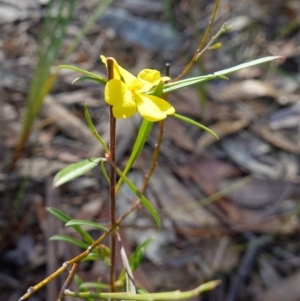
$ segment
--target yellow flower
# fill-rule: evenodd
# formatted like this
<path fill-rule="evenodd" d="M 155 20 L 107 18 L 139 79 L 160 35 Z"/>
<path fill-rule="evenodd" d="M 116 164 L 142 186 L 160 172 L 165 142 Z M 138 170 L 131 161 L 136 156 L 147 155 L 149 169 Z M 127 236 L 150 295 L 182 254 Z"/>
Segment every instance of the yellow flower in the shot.
<path fill-rule="evenodd" d="M 167 115 L 171 115 L 175 113 L 175 109 L 165 100 L 156 96 L 145 94 L 162 81 L 170 80 L 168 77 L 161 77 L 160 72 L 156 70 L 149 69 L 145 69 L 140 72 L 137 77 L 136 77 L 118 65 L 118 64 L 114 59 L 114 78 L 108 81 L 105 88 L 105 102 L 113 106 L 113 114 L 115 118 L 128 118 L 135 114 L 137 110 L 143 118 L 149 121 L 154 122 L 165 119 Z M 103 63 L 106 64 L 106 57 L 101 56 Z"/>

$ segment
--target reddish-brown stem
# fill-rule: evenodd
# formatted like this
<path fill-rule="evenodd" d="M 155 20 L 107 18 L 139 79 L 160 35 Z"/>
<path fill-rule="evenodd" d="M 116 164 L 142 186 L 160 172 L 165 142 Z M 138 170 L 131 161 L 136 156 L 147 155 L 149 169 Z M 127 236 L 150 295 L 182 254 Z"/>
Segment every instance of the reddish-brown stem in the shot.
<path fill-rule="evenodd" d="M 116 172 L 114 168 L 110 165 L 109 169 L 110 187 L 110 226 L 112 229 L 116 222 L 116 196 L 115 192 L 116 180 Z M 109 109 L 110 121 L 110 135 L 109 156 L 110 160 L 115 164 L 116 142 L 116 120 L 113 114 L 113 108 L 111 105 Z M 114 233 L 112 233 L 110 240 L 111 255 L 110 256 L 111 263 L 110 278 L 111 291 L 114 292 L 115 270 L 115 257 L 116 241 Z M 112 58 L 107 58 L 107 66 L 108 80 L 114 79 L 114 70 L 113 66 L 114 62 Z"/>

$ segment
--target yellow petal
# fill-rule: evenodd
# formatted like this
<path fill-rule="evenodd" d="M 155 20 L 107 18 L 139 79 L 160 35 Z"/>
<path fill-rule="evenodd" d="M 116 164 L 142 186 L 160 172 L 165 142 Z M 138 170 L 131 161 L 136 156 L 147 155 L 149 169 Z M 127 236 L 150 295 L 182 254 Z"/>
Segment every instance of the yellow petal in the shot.
<path fill-rule="evenodd" d="M 113 77 L 115 79 L 121 79 L 121 76 L 118 63 L 116 61 L 114 58 L 110 58 L 114 60 L 113 69 L 113 74 L 114 72 Z M 104 56 L 102 55 L 100 56 L 102 61 L 106 66 L 107 68 L 107 58 Z"/>
<path fill-rule="evenodd" d="M 120 66 L 114 58 L 112 58 L 114 62 L 114 79 L 123 79 L 126 84 L 129 85 L 132 81 L 136 80 L 136 77 L 134 76 L 129 72 Z M 107 66 L 107 58 L 104 56 L 102 55 L 100 56 L 103 63 Z"/>
<path fill-rule="evenodd" d="M 119 118 L 127 118 L 132 116 L 136 111 L 136 104 L 134 100 L 133 101 L 133 96 L 131 92 L 126 85 L 120 80 L 116 79 L 112 79 L 106 84 L 105 91 L 105 101 L 109 104 L 113 106 L 113 111 L 114 117 Z"/>
<path fill-rule="evenodd" d="M 165 119 L 167 115 L 171 115 L 175 113 L 175 109 L 166 101 L 158 97 L 151 95 L 147 95 L 139 93 L 135 93 L 134 96 L 137 106 L 137 108 L 142 117 L 147 120 L 153 122 Z"/>
<path fill-rule="evenodd" d="M 161 76 L 159 71 L 158 70 L 150 69 L 144 69 L 137 75 L 138 79 L 140 79 L 144 80 L 153 84 L 157 81 L 160 80 Z"/>

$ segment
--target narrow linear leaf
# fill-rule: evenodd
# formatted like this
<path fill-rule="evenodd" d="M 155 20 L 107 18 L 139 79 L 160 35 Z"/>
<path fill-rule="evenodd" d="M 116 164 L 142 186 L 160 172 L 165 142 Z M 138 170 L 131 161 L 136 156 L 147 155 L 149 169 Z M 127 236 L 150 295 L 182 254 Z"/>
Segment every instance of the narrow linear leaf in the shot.
<path fill-rule="evenodd" d="M 110 181 L 107 171 L 106 171 L 104 163 L 106 162 L 103 161 L 102 160 L 100 165 L 102 173 L 108 184 L 110 183 Z"/>
<path fill-rule="evenodd" d="M 75 71 L 83 74 L 89 77 L 91 77 L 97 79 L 98 79 L 99 82 L 105 85 L 107 82 L 107 80 L 96 74 L 85 70 L 77 67 L 76 66 L 66 65 L 60 65 L 56 68 L 63 69 L 67 69 Z"/>
<path fill-rule="evenodd" d="M 94 288 L 100 290 L 100 291 L 110 289 L 110 285 L 99 282 L 84 282 L 86 283 L 82 283 L 79 287 L 81 289 L 89 289 Z"/>
<path fill-rule="evenodd" d="M 103 84 L 103 81 L 96 77 L 86 76 L 80 76 L 82 77 L 78 77 L 73 80 L 72 83 L 73 84 L 79 81 L 95 81 L 95 82 Z"/>
<path fill-rule="evenodd" d="M 153 240 L 153 238 L 149 238 L 138 246 L 130 256 L 128 260 L 132 271 L 135 271 L 139 265 L 142 259 L 146 248 Z M 125 280 L 125 269 L 123 269 L 120 274 L 119 277 L 119 281 L 121 281 L 123 283 Z"/>
<path fill-rule="evenodd" d="M 216 72 L 212 74 L 185 79 L 173 83 L 169 83 L 165 85 L 164 84 L 164 88 L 163 92 L 165 93 L 173 91 L 192 85 L 199 83 L 209 81 L 218 78 L 224 78 L 225 75 L 238 71 L 242 69 L 254 66 L 268 62 L 270 62 L 277 59 L 283 59 L 283 57 L 279 56 L 268 56 L 270 57 L 266 57 L 258 59 L 245 63 L 226 69 L 219 71 Z"/>
<path fill-rule="evenodd" d="M 75 245 L 86 250 L 89 246 L 90 245 L 82 241 L 75 238 L 71 237 L 67 235 L 55 235 L 50 238 L 51 241 L 62 241 L 70 243 Z"/>
<path fill-rule="evenodd" d="M 223 70 L 219 71 L 214 73 L 215 75 L 220 76 L 226 75 L 240 70 L 246 68 L 254 66 L 268 62 L 278 59 L 284 59 L 284 57 L 280 56 L 270 56 L 266 57 L 258 59 L 245 63 L 240 64 L 236 66 Z"/>
<path fill-rule="evenodd" d="M 51 207 L 47 207 L 46 210 L 51 214 L 64 223 L 64 224 L 71 220 L 72 220 L 72 218 L 66 214 L 59 210 L 55 208 Z"/>
<path fill-rule="evenodd" d="M 198 127 L 206 131 L 217 139 L 219 139 L 216 133 L 210 129 L 199 123 L 191 119 L 181 115 L 175 113 L 175 114 L 171 115 L 174 116 L 176 118 L 189 123 Z"/>
<path fill-rule="evenodd" d="M 99 162 L 104 159 L 99 157 L 98 157 L 94 157 L 89 159 L 72 164 L 59 171 L 54 178 L 54 186 L 57 187 L 70 181 L 84 174 L 99 164 Z"/>
<path fill-rule="evenodd" d="M 99 142 L 107 153 L 109 152 L 108 148 L 104 141 L 101 137 L 96 130 L 96 128 L 94 126 L 89 113 L 88 110 L 88 106 L 86 103 L 84 107 L 84 112 L 86 120 L 88 124 L 90 130 L 93 135 Z"/>
<path fill-rule="evenodd" d="M 108 231 L 108 228 L 98 223 L 92 221 L 86 220 L 70 220 L 64 225 L 67 226 L 72 226 L 76 225 L 83 226 L 87 226 L 98 229 L 105 231 Z"/>
<path fill-rule="evenodd" d="M 57 209 L 52 207 L 49 207 L 45 209 L 51 214 L 57 218 L 65 224 L 72 220 L 72 218 L 61 211 Z M 94 242 L 93 238 L 84 230 L 79 226 L 77 225 L 73 225 L 72 228 L 79 233 L 86 243 L 91 244 Z"/>
<path fill-rule="evenodd" d="M 134 144 L 132 152 L 128 160 L 124 170 L 123 173 L 126 177 L 127 174 L 130 170 L 137 157 L 138 157 L 142 150 L 147 140 L 148 136 L 151 131 L 153 124 L 153 122 L 148 121 L 144 119 L 143 120 L 139 130 L 136 140 Z M 117 193 L 120 188 L 123 181 L 123 180 L 124 179 L 120 178 L 117 184 L 116 189 Z"/>
<path fill-rule="evenodd" d="M 149 201 L 138 189 L 121 171 L 120 169 L 115 166 L 114 167 L 119 175 L 128 186 L 135 195 L 140 199 L 142 203 L 152 216 L 156 223 L 159 228 L 161 228 L 161 221 L 159 216 L 152 204 Z M 109 163 L 112 164 L 112 162 Z"/>

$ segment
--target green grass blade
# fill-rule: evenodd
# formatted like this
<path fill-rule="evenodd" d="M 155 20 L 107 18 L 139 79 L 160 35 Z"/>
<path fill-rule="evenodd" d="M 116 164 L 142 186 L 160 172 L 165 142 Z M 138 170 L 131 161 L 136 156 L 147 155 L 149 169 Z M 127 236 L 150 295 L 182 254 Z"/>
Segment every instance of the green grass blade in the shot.
<path fill-rule="evenodd" d="M 87 76 L 80 76 L 82 77 L 78 77 L 73 80 L 72 83 L 73 84 L 80 81 L 93 81 L 99 83 L 104 84 L 104 82 L 98 78 Z"/>
<path fill-rule="evenodd" d="M 30 134 L 31 127 L 41 108 L 44 98 L 51 90 L 56 79 L 57 73 L 52 70 L 55 60 L 61 47 L 61 45 L 65 35 L 66 29 L 73 15 L 75 6 L 77 0 L 69 0 L 71 1 L 60 0 L 56 17 L 53 22 L 52 14 L 52 10 L 57 1 L 50 1 L 47 7 L 46 17 L 42 27 L 42 31 L 38 53 L 38 62 L 36 67 L 34 73 L 29 90 L 28 99 L 22 126 L 21 132 L 18 138 L 18 143 L 14 153 L 12 165 L 18 160 L 21 151 Z"/>

